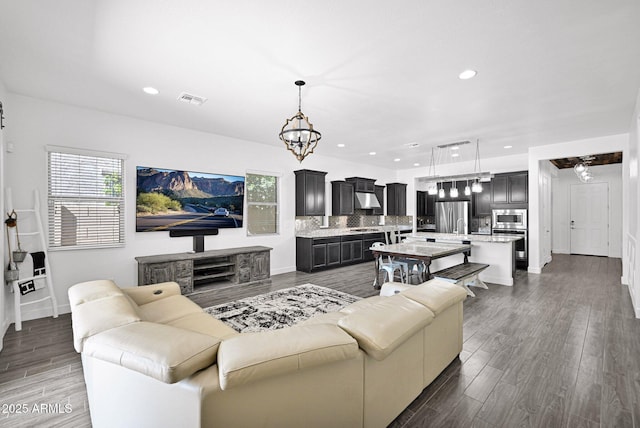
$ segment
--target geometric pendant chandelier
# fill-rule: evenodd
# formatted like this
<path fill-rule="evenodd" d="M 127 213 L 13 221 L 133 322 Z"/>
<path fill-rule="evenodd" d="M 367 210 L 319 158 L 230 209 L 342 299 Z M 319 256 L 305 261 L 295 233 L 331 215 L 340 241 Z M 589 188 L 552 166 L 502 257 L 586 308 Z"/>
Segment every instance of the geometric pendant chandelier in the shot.
<path fill-rule="evenodd" d="M 298 86 L 299 92 L 299 101 L 298 112 L 292 117 L 286 121 L 278 137 L 285 143 L 288 150 L 292 152 L 300 162 L 307 156 L 313 152 L 318 142 L 321 138 L 321 133 L 314 129 L 308 118 L 301 111 L 301 88 L 306 82 L 299 80 L 294 83 Z"/>

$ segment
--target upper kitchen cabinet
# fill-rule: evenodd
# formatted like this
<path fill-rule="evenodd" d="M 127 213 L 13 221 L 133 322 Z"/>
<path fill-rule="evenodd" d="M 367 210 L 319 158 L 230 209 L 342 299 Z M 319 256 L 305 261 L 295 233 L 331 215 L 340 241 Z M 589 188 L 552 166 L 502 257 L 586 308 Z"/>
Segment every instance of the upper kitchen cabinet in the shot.
<path fill-rule="evenodd" d="M 332 181 L 332 216 L 349 215 L 354 214 L 354 187 L 351 183 L 344 181 Z"/>
<path fill-rule="evenodd" d="M 477 193 L 473 193 L 473 202 L 472 209 L 474 217 L 487 216 L 491 215 L 491 204 L 492 182 L 482 182 L 482 192 Z"/>
<path fill-rule="evenodd" d="M 372 213 L 372 215 L 384 215 L 384 192 L 385 186 L 375 185 L 374 188 L 374 192 L 380 204 L 380 208 L 373 208 Z"/>
<path fill-rule="evenodd" d="M 325 216 L 325 180 L 326 172 L 307 170 L 298 170 L 294 172 L 296 176 L 296 216 Z"/>
<path fill-rule="evenodd" d="M 406 189 L 407 185 L 402 183 L 391 183 L 387 185 L 387 215 L 406 216 Z"/>
<path fill-rule="evenodd" d="M 352 183 L 356 192 L 374 193 L 375 189 L 375 179 L 362 178 L 358 177 L 350 177 L 345 179 L 346 182 Z"/>
<path fill-rule="evenodd" d="M 491 183 L 492 188 L 491 192 L 492 196 L 491 200 L 493 206 L 499 207 L 503 205 L 513 205 L 526 206 L 528 202 L 528 171 L 522 171 L 522 172 L 502 174 L 496 174 Z"/>

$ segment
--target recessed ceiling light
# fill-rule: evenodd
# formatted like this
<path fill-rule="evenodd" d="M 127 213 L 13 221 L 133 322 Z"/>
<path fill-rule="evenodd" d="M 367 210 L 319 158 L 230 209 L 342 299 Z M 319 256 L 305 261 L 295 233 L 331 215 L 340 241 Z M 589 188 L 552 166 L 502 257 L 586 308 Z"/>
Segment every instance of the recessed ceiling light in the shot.
<path fill-rule="evenodd" d="M 459 157 L 459 153 L 454 153 L 450 156 L 455 157 Z"/>
<path fill-rule="evenodd" d="M 509 149 L 512 148 L 512 145 L 505 145 L 504 147 L 505 149 Z"/>
<path fill-rule="evenodd" d="M 369 155 L 374 156 L 372 155 L 376 155 L 376 152 L 369 152 Z"/>
<path fill-rule="evenodd" d="M 420 166 L 420 163 L 414 163 L 413 166 L 418 167 L 416 166 Z"/>
<path fill-rule="evenodd" d="M 143 90 L 146 93 L 151 95 L 155 95 L 159 94 L 159 92 L 156 88 L 150 87 L 144 87 Z"/>
<path fill-rule="evenodd" d="M 477 75 L 477 71 L 469 69 L 464 71 L 459 74 L 459 78 L 463 80 L 471 79 Z"/>
<path fill-rule="evenodd" d="M 402 159 L 399 158 L 396 158 L 392 161 L 397 162 L 398 162 Z"/>
<path fill-rule="evenodd" d="M 345 147 L 345 144 L 344 143 L 340 143 L 336 145 L 338 146 L 337 147 L 341 148 Z"/>
<path fill-rule="evenodd" d="M 454 146 L 450 148 L 452 149 L 450 150 L 459 150 L 459 146 Z"/>

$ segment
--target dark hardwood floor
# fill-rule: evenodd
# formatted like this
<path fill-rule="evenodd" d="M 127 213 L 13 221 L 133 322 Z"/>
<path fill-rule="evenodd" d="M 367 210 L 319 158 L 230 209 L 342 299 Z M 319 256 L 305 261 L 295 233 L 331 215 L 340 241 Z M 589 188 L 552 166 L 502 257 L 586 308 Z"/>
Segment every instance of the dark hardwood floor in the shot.
<path fill-rule="evenodd" d="M 620 284 L 621 264 L 619 259 L 579 256 L 556 255 L 540 276 L 518 271 L 515 287 L 508 287 L 489 284 L 489 290 L 476 289 L 477 298 L 468 298 L 464 304 L 464 348 L 459 360 L 455 360 L 393 423 L 393 427 L 441 427 L 463 426 L 486 427 L 640 427 L 640 320 L 635 319 L 627 289 Z M 88 409 L 80 359 L 73 349 L 69 314 L 23 323 L 23 331 L 16 333 L 11 325 L 4 339 L 4 348 L 0 355 L 0 426 L 22 427 L 43 426 L 90 426 Z M 228 288 L 192 296 L 199 305 L 206 306 L 305 283 L 327 286 L 363 297 L 376 294 L 371 287 L 372 265 L 368 263 L 314 274 L 296 272 L 273 276 L 271 284 L 240 288 Z"/>

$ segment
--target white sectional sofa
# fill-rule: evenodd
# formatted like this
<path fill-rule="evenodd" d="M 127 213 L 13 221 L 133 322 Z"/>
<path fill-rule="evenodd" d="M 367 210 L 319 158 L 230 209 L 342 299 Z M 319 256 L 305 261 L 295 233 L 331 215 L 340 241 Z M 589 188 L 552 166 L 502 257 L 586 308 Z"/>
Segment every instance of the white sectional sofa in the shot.
<path fill-rule="evenodd" d="M 75 348 L 81 353 L 93 427 L 104 427 L 385 427 L 406 408 L 462 350 L 462 305 L 467 293 L 458 286 L 435 280 L 388 297 L 377 296 L 361 300 L 337 312 L 315 317 L 295 326 L 273 331 L 240 334 L 209 315 L 181 293 L 176 282 L 121 289 L 111 281 L 100 280 L 77 284 L 69 289 Z"/>

